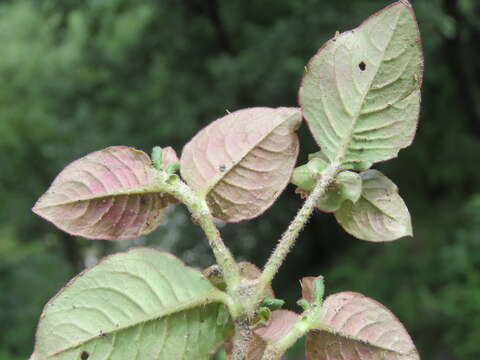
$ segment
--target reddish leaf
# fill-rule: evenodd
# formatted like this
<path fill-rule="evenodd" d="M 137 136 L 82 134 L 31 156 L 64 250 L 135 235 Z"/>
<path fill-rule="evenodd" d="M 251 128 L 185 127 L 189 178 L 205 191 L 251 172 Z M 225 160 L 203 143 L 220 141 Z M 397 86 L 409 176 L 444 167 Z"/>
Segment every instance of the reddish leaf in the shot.
<path fill-rule="evenodd" d="M 199 132 L 184 148 L 181 157 L 181 175 L 192 188 L 206 197 L 214 216 L 225 221 L 236 222 L 256 217 L 269 208 L 288 183 L 299 151 L 298 139 L 295 130 L 300 126 L 301 116 L 298 108 L 249 108 L 237 111 L 217 120 Z"/>
<path fill-rule="evenodd" d="M 344 292 L 328 296 L 323 305 L 323 314 L 321 319 L 322 329 L 312 331 L 307 335 L 306 350 L 308 360 L 418 360 L 419 356 L 409 335 L 398 319 L 387 309 L 379 303 L 361 294 L 350 292 Z"/>
<path fill-rule="evenodd" d="M 315 300 L 314 296 L 315 290 L 315 283 L 314 283 L 317 278 L 318 277 L 311 276 L 309 277 L 305 277 L 301 279 L 302 297 L 302 298 L 306 300 L 310 303 L 313 303 Z"/>
<path fill-rule="evenodd" d="M 163 155 L 163 169 L 165 170 L 169 164 L 177 162 L 179 162 L 179 160 L 175 150 L 171 147 L 167 147 L 162 149 Z"/>
<path fill-rule="evenodd" d="M 168 197 L 164 196 L 153 188 L 156 171 L 151 166 L 150 158 L 143 152 L 124 146 L 114 146 L 90 154 L 68 165 L 56 178 L 46 193 L 38 200 L 33 209 L 36 214 L 50 221 L 63 230 L 71 234 L 93 239 L 101 239 L 116 240 L 134 238 L 151 232 L 157 227 L 161 219 L 161 215 L 168 204 Z"/>
<path fill-rule="evenodd" d="M 265 342 L 271 343 L 277 341 L 287 334 L 290 329 L 297 320 L 299 315 L 291 311 L 287 310 L 275 310 L 272 314 L 268 325 L 258 328 L 253 332 L 258 336 Z"/>

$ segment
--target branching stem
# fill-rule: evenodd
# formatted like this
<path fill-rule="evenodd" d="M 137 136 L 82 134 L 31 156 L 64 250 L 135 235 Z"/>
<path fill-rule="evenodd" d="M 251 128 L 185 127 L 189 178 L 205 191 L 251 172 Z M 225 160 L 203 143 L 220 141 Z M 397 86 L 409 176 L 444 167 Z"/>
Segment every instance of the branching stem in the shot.
<path fill-rule="evenodd" d="M 217 262 L 223 274 L 226 283 L 229 290 L 233 291 L 237 288 L 240 282 L 240 270 L 230 251 L 223 241 L 219 231 L 215 224 L 209 208 L 205 200 L 201 198 L 189 187 L 181 180 L 174 175 L 171 181 L 162 179 L 159 185 L 159 190 L 170 194 L 185 204 L 191 213 L 194 220 L 197 222 L 204 232 L 212 249 Z"/>

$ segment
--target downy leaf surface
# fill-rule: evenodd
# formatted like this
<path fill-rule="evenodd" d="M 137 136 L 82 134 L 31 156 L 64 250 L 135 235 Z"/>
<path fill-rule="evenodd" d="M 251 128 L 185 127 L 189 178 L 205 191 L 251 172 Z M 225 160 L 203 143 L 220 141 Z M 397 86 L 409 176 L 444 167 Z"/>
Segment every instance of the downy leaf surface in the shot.
<path fill-rule="evenodd" d="M 401 237 L 413 235 L 411 220 L 409 212 L 403 200 L 398 193 L 398 188 L 393 182 L 377 170 L 371 169 L 364 172 L 360 173 L 362 180 L 362 192 L 359 200 L 355 203 L 348 201 L 343 202 L 341 207 L 335 212 L 335 216 L 340 225 L 350 234 L 360 239 L 375 242 L 391 241 Z"/>
<path fill-rule="evenodd" d="M 301 114 L 299 108 L 269 108 L 260 107 L 237 110 L 215 121 L 203 129 L 184 147 L 181 158 L 181 174 L 189 186 L 205 197 L 215 217 L 228 222 L 236 222 L 253 218 L 258 216 L 271 206 L 289 182 L 298 155 L 299 147 L 298 138 L 295 132 L 301 123 Z"/>
<path fill-rule="evenodd" d="M 330 162 L 337 160 L 344 169 L 366 170 L 374 163 L 390 159 L 397 156 L 399 150 L 411 145 L 416 129 L 420 106 L 420 92 L 423 70 L 423 58 L 418 27 L 413 10 L 408 1 L 402 0 L 391 5 L 371 16 L 356 29 L 339 34 L 327 42 L 310 61 L 306 69 L 299 92 L 299 99 L 304 116 L 315 139 Z"/>
<path fill-rule="evenodd" d="M 150 158 L 144 152 L 125 146 L 115 146 L 91 153 L 82 158 L 71 163 L 57 176 L 47 191 L 38 201 L 32 210 L 38 215 L 51 222 L 67 233 L 91 239 L 101 239 L 114 240 L 129 239 L 150 233 L 156 228 L 162 219 L 162 215 L 169 203 L 169 196 L 158 192 L 154 187 L 158 172 L 152 167 Z"/>
<path fill-rule="evenodd" d="M 199 271 L 186 266 L 174 256 L 152 249 L 140 247 L 104 258 L 96 265 L 86 270 L 75 278 L 46 305 L 40 319 L 36 335 L 35 360 L 77 360 L 81 359 L 96 360 L 102 359 L 121 360 L 144 359 L 208 359 L 230 333 L 231 325 L 224 306 L 220 303 L 223 293 L 210 284 Z"/>
<path fill-rule="evenodd" d="M 321 329 L 310 331 L 307 336 L 306 347 L 307 360 L 420 360 L 419 356 L 409 335 L 398 319 L 386 308 L 381 304 L 361 294 L 352 292 L 343 292 L 329 296 L 324 302 L 322 308 Z"/>

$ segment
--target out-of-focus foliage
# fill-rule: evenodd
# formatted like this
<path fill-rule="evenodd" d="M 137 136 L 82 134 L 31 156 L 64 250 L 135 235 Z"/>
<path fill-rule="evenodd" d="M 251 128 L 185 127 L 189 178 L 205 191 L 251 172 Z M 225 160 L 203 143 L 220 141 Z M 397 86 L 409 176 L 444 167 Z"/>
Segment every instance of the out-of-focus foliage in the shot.
<path fill-rule="evenodd" d="M 199 229 L 189 224 L 187 213 L 180 207 L 168 216 L 169 226 L 161 226 L 153 235 L 133 242 L 105 243 L 69 238 L 32 214 L 29 209 L 59 171 L 71 161 L 99 148 L 122 144 L 149 150 L 154 145 L 172 145 L 177 151 L 204 125 L 232 110 L 253 106 L 296 106 L 296 93 L 305 63 L 336 30 L 343 31 L 357 25 L 364 17 L 388 4 L 383 0 L 292 1 L 135 0 L 14 0 L 0 3 L 0 358 L 8 360 L 24 359 L 31 351 L 35 326 L 43 304 L 75 273 L 104 254 L 133 244 L 150 244 L 179 254 L 188 264 L 206 266 L 213 260 Z M 480 323 L 476 320 L 480 311 L 480 216 L 478 155 L 480 151 L 480 5 L 477 0 L 412 0 L 420 24 L 426 59 L 422 111 L 415 144 L 401 152 L 398 159 L 377 167 L 398 185 L 412 215 L 415 237 L 388 244 L 371 244 L 357 241 L 344 234 L 332 217 L 316 213 L 275 282 L 277 296 L 289 298 L 291 308 L 300 295 L 297 279 L 310 275 L 326 274 L 327 292 L 356 290 L 384 303 L 403 321 L 417 343 L 422 358 L 437 360 L 477 360 L 480 355 Z M 252 222 L 223 226 L 222 233 L 236 254 L 261 265 L 300 204 L 290 187 L 271 210 Z M 300 163 L 304 163 L 308 154 L 318 150 L 303 125 Z"/>

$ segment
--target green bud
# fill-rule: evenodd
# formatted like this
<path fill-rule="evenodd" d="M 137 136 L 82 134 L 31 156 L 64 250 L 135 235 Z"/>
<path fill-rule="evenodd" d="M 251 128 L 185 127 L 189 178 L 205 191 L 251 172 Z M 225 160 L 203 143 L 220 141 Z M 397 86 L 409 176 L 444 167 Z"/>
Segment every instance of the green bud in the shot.
<path fill-rule="evenodd" d="M 318 200 L 317 204 L 317 208 L 325 212 L 334 212 L 339 209 L 341 205 L 345 199 L 342 196 L 336 184 L 332 183 L 327 189 L 324 195 Z"/>
<path fill-rule="evenodd" d="M 297 301 L 297 305 L 298 305 L 303 308 L 304 311 L 308 310 L 310 307 L 310 305 L 308 301 L 304 299 L 301 299 Z"/>
<path fill-rule="evenodd" d="M 166 181 L 169 184 L 173 184 L 178 181 L 180 180 L 179 176 L 175 174 L 171 174 L 173 175 L 170 175 Z"/>
<path fill-rule="evenodd" d="M 271 315 L 271 311 L 269 308 L 265 307 L 260 307 L 258 311 L 258 322 L 265 323 L 269 320 Z"/>
<path fill-rule="evenodd" d="M 180 167 L 180 163 L 178 162 L 173 162 L 168 164 L 165 171 L 170 174 L 172 174 L 176 172 Z"/>
<path fill-rule="evenodd" d="M 291 182 L 295 185 L 301 189 L 305 191 L 311 191 L 315 185 L 318 178 L 323 170 L 325 170 L 328 165 L 328 163 L 323 160 L 319 158 L 312 158 L 308 163 L 300 166 L 295 169 L 292 176 Z"/>
<path fill-rule="evenodd" d="M 151 155 L 152 162 L 155 169 L 160 171 L 162 170 L 163 160 L 163 152 L 161 147 L 157 146 L 156 146 L 154 147 L 153 147 Z"/>
<path fill-rule="evenodd" d="M 262 303 L 261 306 L 267 307 L 268 308 L 273 311 L 279 309 L 284 305 L 285 301 L 281 299 L 267 298 L 265 298 Z"/>
<path fill-rule="evenodd" d="M 318 276 L 314 281 L 314 295 L 315 303 L 320 305 L 322 303 L 324 295 L 325 289 L 324 280 L 323 276 Z"/>

